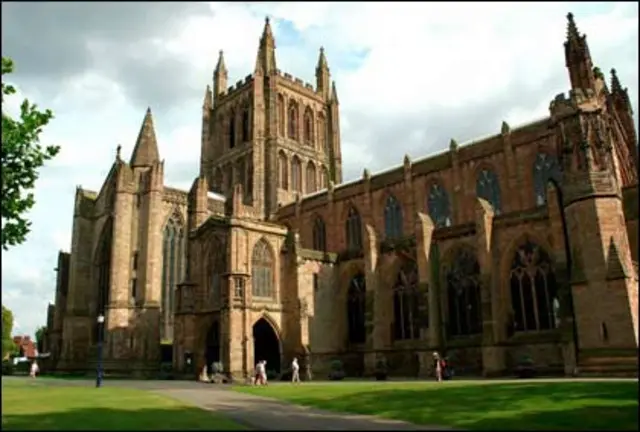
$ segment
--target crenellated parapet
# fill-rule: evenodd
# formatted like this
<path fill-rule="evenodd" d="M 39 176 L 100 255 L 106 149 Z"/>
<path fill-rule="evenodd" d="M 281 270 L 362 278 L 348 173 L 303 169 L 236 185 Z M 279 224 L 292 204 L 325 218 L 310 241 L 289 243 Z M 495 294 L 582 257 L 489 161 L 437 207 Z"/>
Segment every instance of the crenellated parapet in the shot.
<path fill-rule="evenodd" d="M 233 100 L 239 95 L 244 94 L 247 90 L 251 89 L 255 77 L 253 74 L 249 74 L 242 80 L 238 80 L 234 85 L 228 86 L 226 90 L 225 90 L 216 97 L 218 97 L 217 104 L 223 104 L 229 101 Z"/>
<path fill-rule="evenodd" d="M 315 89 L 313 85 L 303 80 L 288 73 L 276 70 L 277 82 L 278 84 L 287 89 L 301 95 L 318 101 L 322 101 L 322 95 Z"/>

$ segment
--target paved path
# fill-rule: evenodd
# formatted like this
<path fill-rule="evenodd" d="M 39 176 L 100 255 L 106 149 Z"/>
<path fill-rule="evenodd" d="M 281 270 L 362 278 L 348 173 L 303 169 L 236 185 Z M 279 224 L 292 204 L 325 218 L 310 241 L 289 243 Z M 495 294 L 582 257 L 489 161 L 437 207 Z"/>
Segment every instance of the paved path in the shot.
<path fill-rule="evenodd" d="M 421 426 L 399 421 L 390 420 L 369 416 L 346 414 L 320 410 L 286 403 L 263 397 L 237 392 L 231 390 L 210 385 L 202 389 L 170 389 L 156 390 L 155 392 L 210 410 L 223 413 L 236 422 L 254 429 L 265 430 L 442 430 L 442 427 L 433 427 Z"/>

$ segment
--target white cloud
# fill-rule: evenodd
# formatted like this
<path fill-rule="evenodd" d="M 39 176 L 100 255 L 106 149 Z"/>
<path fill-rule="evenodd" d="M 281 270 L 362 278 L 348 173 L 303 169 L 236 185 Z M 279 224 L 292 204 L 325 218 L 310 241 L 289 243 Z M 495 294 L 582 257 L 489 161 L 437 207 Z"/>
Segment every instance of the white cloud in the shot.
<path fill-rule="evenodd" d="M 37 206 L 32 210 L 33 230 L 26 244 L 3 254 L 3 302 L 12 309 L 25 332 L 32 332 L 45 321 L 46 307 L 39 305 L 53 298 L 56 250 L 69 248 L 74 191 L 77 184 L 98 190 L 114 158 L 116 145 L 121 144 L 124 158 L 131 153 L 146 107 L 133 104 L 128 88 L 114 77 L 111 59 L 115 50 L 122 50 L 130 60 L 155 67 L 173 59 L 189 66 L 183 75 L 166 78 L 183 82 L 194 93 L 163 107 L 153 107 L 161 155 L 166 161 L 166 174 L 171 183 L 187 188 L 199 169 L 201 103 L 220 49 L 224 49 L 231 85 L 253 71 L 257 46 L 265 14 L 272 18 L 280 68 L 313 83 L 318 47 L 324 45 L 340 97 L 343 159 L 346 180 L 360 175 L 365 165 L 374 171 L 401 163 L 405 152 L 416 158 L 446 147 L 450 136 L 460 141 L 498 131 L 503 118 L 513 126 L 547 114 L 549 101 L 558 93 L 569 90 L 563 50 L 567 11 L 574 11 L 579 29 L 587 34 L 594 62 L 605 71 L 615 66 L 637 109 L 638 105 L 638 6 L 632 3 L 315 3 L 211 3 L 209 14 L 187 17 L 176 25 L 168 25 L 162 36 L 130 41 L 123 47 L 107 39 L 87 38 L 94 63 L 90 68 L 62 83 L 55 98 L 47 100 L 35 84 L 28 83 L 20 88 L 27 97 L 54 111 L 56 117 L 43 135 L 43 141 L 62 145 L 61 154 L 43 170 L 37 185 Z M 151 76 L 140 76 L 138 81 L 151 81 Z M 284 34 L 291 27 L 299 34 Z"/>

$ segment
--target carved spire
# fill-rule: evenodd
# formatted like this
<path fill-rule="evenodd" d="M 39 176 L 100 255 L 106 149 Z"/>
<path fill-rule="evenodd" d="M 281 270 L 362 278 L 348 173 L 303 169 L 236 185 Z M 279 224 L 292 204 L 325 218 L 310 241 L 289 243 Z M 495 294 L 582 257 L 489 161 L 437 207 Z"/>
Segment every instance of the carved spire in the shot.
<path fill-rule="evenodd" d="M 216 73 L 222 73 L 226 75 L 228 71 L 227 70 L 224 58 L 224 54 L 223 50 L 220 50 L 218 59 L 215 70 Z"/>
<path fill-rule="evenodd" d="M 218 60 L 214 71 L 213 78 L 213 83 L 214 87 L 213 92 L 213 97 L 223 94 L 226 90 L 227 86 L 228 74 L 224 59 L 224 55 L 222 50 L 220 50 Z"/>
<path fill-rule="evenodd" d="M 159 162 L 159 154 L 152 115 L 150 108 L 148 108 L 145 115 L 132 155 L 130 163 L 131 166 L 150 166 L 158 162 Z"/>
<path fill-rule="evenodd" d="M 268 16 L 265 19 L 265 24 L 260 41 L 256 62 L 255 71 L 261 71 L 268 75 L 276 71 L 275 48 L 275 41 Z"/>
<path fill-rule="evenodd" d="M 567 15 L 568 22 L 567 29 L 567 39 L 564 45 L 566 66 L 569 72 L 572 89 L 591 90 L 595 89 L 595 77 L 591 58 L 585 35 L 580 35 L 574 20 L 572 12 Z"/>
<path fill-rule="evenodd" d="M 580 40 L 580 36 L 576 25 L 574 19 L 573 13 L 569 12 L 567 15 L 568 24 L 567 27 L 567 41 L 570 41 L 577 42 Z"/>
<path fill-rule="evenodd" d="M 617 76 L 617 73 L 615 68 L 611 68 L 611 91 L 614 92 L 618 91 L 622 91 L 622 88 L 619 80 Z"/>
<path fill-rule="evenodd" d="M 339 101 L 337 93 L 336 85 L 335 81 L 332 82 L 331 100 L 333 103 L 338 104 L 339 104 Z"/>
<path fill-rule="evenodd" d="M 615 68 L 611 69 L 611 93 L 616 97 L 621 98 L 624 104 L 629 112 L 633 113 L 630 99 L 628 95 L 628 88 L 623 88 L 620 82 Z"/>
<path fill-rule="evenodd" d="M 203 108 L 204 110 L 211 109 L 212 107 L 212 98 L 213 100 L 211 88 L 208 84 L 206 87 L 205 94 L 203 102 Z"/>
<path fill-rule="evenodd" d="M 319 52 L 319 56 L 316 71 L 323 69 L 324 69 L 328 70 L 329 69 L 327 60 L 325 54 L 324 49 L 325 48 L 321 46 Z"/>
<path fill-rule="evenodd" d="M 317 93 L 321 94 L 323 98 L 327 99 L 329 95 L 330 87 L 330 73 L 323 46 L 320 49 L 318 61 L 316 68 L 316 89 Z"/>

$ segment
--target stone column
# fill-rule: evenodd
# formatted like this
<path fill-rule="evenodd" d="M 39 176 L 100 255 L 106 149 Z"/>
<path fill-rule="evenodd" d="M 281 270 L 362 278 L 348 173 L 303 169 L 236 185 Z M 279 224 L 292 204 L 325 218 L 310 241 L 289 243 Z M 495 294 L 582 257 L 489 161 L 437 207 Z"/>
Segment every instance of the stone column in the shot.
<path fill-rule="evenodd" d="M 505 355 L 504 348 L 496 346 L 496 323 L 493 319 L 500 316 L 497 303 L 493 294 L 494 288 L 492 249 L 492 234 L 494 211 L 491 205 L 485 200 L 478 197 L 475 208 L 477 256 L 480 271 L 480 280 L 482 331 L 482 352 L 483 376 L 493 376 L 499 374 L 505 369 Z"/>
<path fill-rule="evenodd" d="M 559 308 L 557 315 L 558 320 L 557 325 L 561 333 L 562 353 L 565 376 L 571 376 L 575 374 L 577 366 L 573 311 L 571 288 L 569 277 L 569 270 L 567 266 L 567 253 L 565 245 L 566 242 L 560 204 L 557 189 L 550 183 L 547 188 L 547 208 L 549 219 L 549 231 L 552 251 L 550 251 L 555 265 L 554 272 L 557 288 Z"/>
<path fill-rule="evenodd" d="M 130 317 L 129 305 L 132 250 L 131 240 L 132 236 L 132 218 L 134 189 L 133 178 L 133 171 L 126 165 L 120 163 L 116 176 L 116 187 L 113 214 L 113 233 L 111 249 L 111 257 L 109 305 L 106 312 L 105 327 L 105 344 L 113 348 L 105 357 L 110 357 L 116 360 L 125 360 L 129 353 L 129 332 L 128 332 Z"/>
<path fill-rule="evenodd" d="M 458 148 L 458 143 L 453 139 L 451 139 L 449 152 L 451 157 L 452 162 L 453 184 L 452 198 L 451 202 L 452 212 L 454 219 L 454 224 L 465 219 L 463 213 L 464 209 L 462 205 L 464 194 L 463 186 L 462 171 L 459 163 Z"/>
<path fill-rule="evenodd" d="M 366 374 L 371 374 L 375 371 L 376 351 L 381 348 L 379 339 L 380 323 L 375 313 L 376 301 L 376 294 L 378 291 L 378 280 L 376 272 L 378 259 L 377 238 L 375 230 L 371 224 L 365 224 L 364 229 L 364 246 L 365 278 L 366 287 L 365 306 L 366 346 L 367 350 L 364 360 Z"/>
<path fill-rule="evenodd" d="M 521 184 L 518 169 L 518 165 L 515 160 L 516 158 L 513 149 L 510 126 L 505 122 L 503 121 L 501 128 L 501 135 L 503 143 L 503 152 L 505 163 L 505 168 L 507 180 L 508 190 L 517 192 L 515 194 L 516 200 L 513 204 L 516 208 L 523 208 L 523 194 L 530 192 L 525 188 L 521 188 L 520 185 Z M 504 212 L 506 213 L 512 209 L 512 201 L 510 200 L 505 200 L 503 204 L 505 205 Z"/>
<path fill-rule="evenodd" d="M 424 345 L 429 347 L 437 345 L 439 339 L 440 329 L 440 321 L 438 312 L 436 291 L 431 279 L 431 267 L 430 263 L 432 239 L 434 230 L 434 223 L 429 215 L 421 212 L 417 212 L 415 228 L 418 273 L 419 281 L 418 287 L 420 294 L 420 318 L 421 340 L 426 340 Z M 419 375 L 426 376 L 429 372 L 431 363 L 429 353 L 429 351 L 420 351 L 419 356 L 420 366 Z"/>

